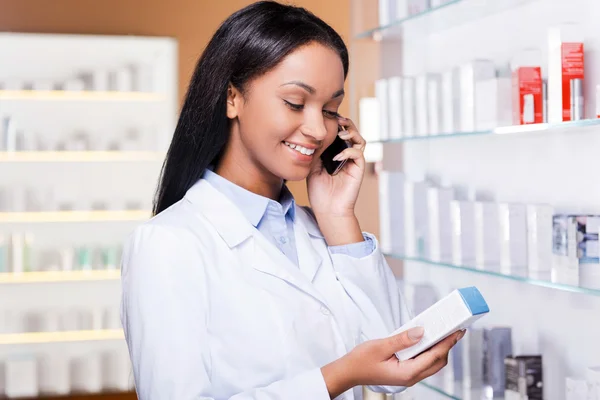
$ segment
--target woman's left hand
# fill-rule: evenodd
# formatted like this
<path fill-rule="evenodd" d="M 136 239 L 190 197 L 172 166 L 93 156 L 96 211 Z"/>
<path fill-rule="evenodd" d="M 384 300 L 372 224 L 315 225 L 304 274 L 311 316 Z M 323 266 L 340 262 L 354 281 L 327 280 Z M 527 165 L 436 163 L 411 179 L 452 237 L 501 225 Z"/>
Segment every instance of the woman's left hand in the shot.
<path fill-rule="evenodd" d="M 365 167 L 364 150 L 366 146 L 366 142 L 350 119 L 339 117 L 337 122 L 346 129 L 338 133 L 341 138 L 352 143 L 352 147 L 347 148 L 334 158 L 334 160 L 342 160 L 347 159 L 346 163 L 336 175 L 332 176 L 324 168 L 320 159 L 316 162 L 307 178 L 307 188 L 309 201 L 313 212 L 317 215 L 326 215 L 332 217 L 354 217 L 354 209 L 363 178 Z"/>

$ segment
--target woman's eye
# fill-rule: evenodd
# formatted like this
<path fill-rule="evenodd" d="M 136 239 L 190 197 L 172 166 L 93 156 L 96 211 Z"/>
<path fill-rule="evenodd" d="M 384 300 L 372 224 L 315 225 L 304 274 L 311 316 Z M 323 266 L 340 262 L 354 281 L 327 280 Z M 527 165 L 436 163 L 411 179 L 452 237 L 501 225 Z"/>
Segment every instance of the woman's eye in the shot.
<path fill-rule="evenodd" d="M 333 111 L 323 110 L 324 115 L 328 118 L 335 119 L 337 119 L 339 115 L 338 113 Z"/>
<path fill-rule="evenodd" d="M 292 109 L 296 111 L 298 111 L 302 110 L 304 106 L 301 104 L 296 104 L 289 102 L 285 100 L 284 99 L 285 104 Z"/>

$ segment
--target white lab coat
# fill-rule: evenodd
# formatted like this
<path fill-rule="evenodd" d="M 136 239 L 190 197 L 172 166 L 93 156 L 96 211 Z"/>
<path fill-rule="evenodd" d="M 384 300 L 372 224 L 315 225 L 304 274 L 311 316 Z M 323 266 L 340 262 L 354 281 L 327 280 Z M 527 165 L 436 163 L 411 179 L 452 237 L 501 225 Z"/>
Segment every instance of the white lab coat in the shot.
<path fill-rule="evenodd" d="M 122 303 L 121 316 L 132 361 L 136 387 L 140 400 L 162 400 L 223 399 L 240 400 L 261 399 L 310 400 L 330 399 L 319 368 L 351 351 L 362 340 L 384 337 L 400 326 L 399 294 L 396 282 L 374 238 L 376 247 L 373 253 L 363 258 L 331 253 L 311 213 L 297 205 L 294 226 L 300 269 L 295 265 L 244 218 L 240 210 L 205 180 L 200 180 L 187 193 L 183 199 L 134 231 L 125 246 L 122 267 Z M 349 400 L 362 398 L 361 388 L 357 387 L 338 397 Z M 378 387 L 377 391 L 399 391 L 404 388 Z"/>

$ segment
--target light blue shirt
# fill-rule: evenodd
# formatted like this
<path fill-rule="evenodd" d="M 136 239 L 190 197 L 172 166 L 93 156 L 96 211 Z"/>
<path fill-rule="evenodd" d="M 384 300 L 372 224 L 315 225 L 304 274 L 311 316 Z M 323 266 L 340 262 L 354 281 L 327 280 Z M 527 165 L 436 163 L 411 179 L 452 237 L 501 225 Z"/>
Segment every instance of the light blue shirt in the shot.
<path fill-rule="evenodd" d="M 249 191 L 231 182 L 207 168 L 203 178 L 223 194 L 238 208 L 251 224 L 255 227 L 287 257 L 294 265 L 299 266 L 294 233 L 295 201 L 289 189 L 284 185 L 278 202 Z M 374 244 L 370 237 L 364 236 L 365 241 L 346 245 L 334 246 L 328 246 L 331 253 L 345 254 L 356 258 L 360 258 L 370 255 L 374 250 Z"/>

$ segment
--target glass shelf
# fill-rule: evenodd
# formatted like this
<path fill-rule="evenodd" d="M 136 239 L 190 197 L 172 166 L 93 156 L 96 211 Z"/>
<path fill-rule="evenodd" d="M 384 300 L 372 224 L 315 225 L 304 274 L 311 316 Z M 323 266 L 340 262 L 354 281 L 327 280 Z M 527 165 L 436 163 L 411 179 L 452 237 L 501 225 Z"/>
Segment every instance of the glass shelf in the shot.
<path fill-rule="evenodd" d="M 404 29 L 408 29 L 410 33 L 425 34 L 430 34 L 454 27 L 492 15 L 497 13 L 529 3 L 534 0 L 448 0 L 447 2 L 422 12 L 398 19 L 386 25 L 376 27 L 359 33 L 355 35 L 355 39 L 369 39 L 380 40 L 384 38 L 397 38 L 402 36 L 407 33 Z"/>
<path fill-rule="evenodd" d="M 122 329 L 110 329 L 106 330 L 92 330 L 70 331 L 42 332 L 34 332 L 11 334 L 0 334 L 0 345 L 13 345 L 34 344 L 57 343 L 95 341 L 120 340 L 124 340 L 124 333 Z"/>
<path fill-rule="evenodd" d="M 16 273 L 0 273 L 0 285 L 5 284 L 19 284 L 42 283 L 71 282 L 96 281 L 112 281 L 120 279 L 120 270 L 116 269 L 114 270 L 103 270 L 81 271 L 43 271 Z"/>
<path fill-rule="evenodd" d="M 115 222 L 142 221 L 151 218 L 151 212 L 146 210 L 125 210 L 123 211 L 61 211 L 39 212 L 0 212 L 0 224 L 5 223 L 58 223 L 91 222 Z"/>
<path fill-rule="evenodd" d="M 548 132 L 558 132 L 566 130 L 571 130 L 581 128 L 600 127 L 600 119 L 584 119 L 584 120 L 564 122 L 520 125 L 500 127 L 490 130 L 467 132 L 456 132 L 423 136 L 410 136 L 398 138 L 370 141 L 368 143 L 398 143 L 402 142 L 458 138 L 474 136 L 507 135 L 514 135 L 537 134 Z"/>
<path fill-rule="evenodd" d="M 454 390 L 450 391 L 440 387 L 433 383 L 425 381 L 423 381 L 418 384 L 446 398 L 454 400 L 480 400 L 488 398 L 485 394 L 484 389 L 470 389 L 464 388 L 459 384 L 455 382 L 455 386 Z M 494 400 L 503 400 L 505 397 L 495 397 Z"/>
<path fill-rule="evenodd" d="M 506 279 L 517 281 L 537 286 L 570 292 L 591 295 L 600 297 L 600 290 L 581 287 L 552 282 L 552 281 L 514 275 L 503 274 L 503 273 L 463 266 L 455 265 L 447 263 L 433 261 L 417 257 L 411 257 L 390 253 L 386 253 L 385 255 L 392 258 L 405 261 L 417 262 L 437 267 L 458 270 Z"/>
<path fill-rule="evenodd" d="M 36 163 L 59 162 L 77 162 L 81 163 L 88 162 L 158 162 L 164 159 L 165 154 L 160 152 L 144 151 L 18 151 L 16 152 L 0 152 L 0 163 Z"/>
<path fill-rule="evenodd" d="M 52 90 L 48 91 L 26 90 L 0 90 L 0 101 L 19 100 L 46 101 L 95 101 L 110 102 L 114 101 L 135 102 L 160 102 L 165 100 L 165 96 L 159 93 L 139 92 L 96 91 L 68 91 Z"/>

